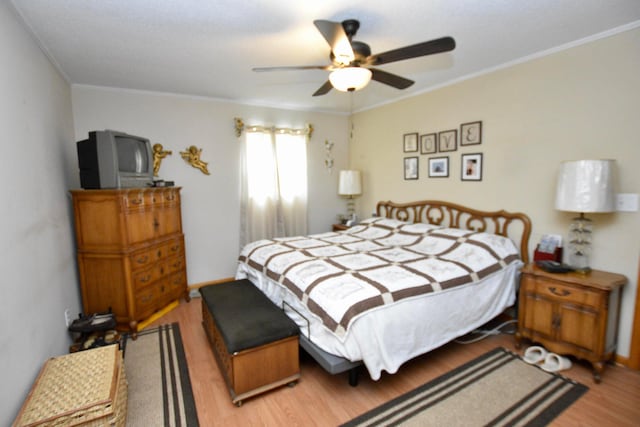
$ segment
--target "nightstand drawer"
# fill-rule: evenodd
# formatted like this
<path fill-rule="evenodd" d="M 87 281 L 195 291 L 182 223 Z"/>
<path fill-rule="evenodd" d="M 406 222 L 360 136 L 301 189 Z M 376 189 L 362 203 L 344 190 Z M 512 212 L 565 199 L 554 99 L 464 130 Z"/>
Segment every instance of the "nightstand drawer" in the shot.
<path fill-rule="evenodd" d="M 582 288 L 551 281 L 547 280 L 535 280 L 535 291 L 538 295 L 562 302 L 573 303 L 581 305 L 590 306 L 596 308 L 600 306 L 602 300 L 602 296 L 599 293 L 590 291 Z"/>

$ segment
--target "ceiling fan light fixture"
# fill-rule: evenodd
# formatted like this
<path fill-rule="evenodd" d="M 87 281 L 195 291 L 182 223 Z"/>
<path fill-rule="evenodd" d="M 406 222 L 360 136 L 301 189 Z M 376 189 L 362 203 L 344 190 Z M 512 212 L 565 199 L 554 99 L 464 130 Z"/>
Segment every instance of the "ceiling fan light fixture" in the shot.
<path fill-rule="evenodd" d="M 333 87 L 339 91 L 348 92 L 355 91 L 363 88 L 371 81 L 372 73 L 369 69 L 361 67 L 346 67 L 335 70 L 329 75 L 329 79 Z"/>

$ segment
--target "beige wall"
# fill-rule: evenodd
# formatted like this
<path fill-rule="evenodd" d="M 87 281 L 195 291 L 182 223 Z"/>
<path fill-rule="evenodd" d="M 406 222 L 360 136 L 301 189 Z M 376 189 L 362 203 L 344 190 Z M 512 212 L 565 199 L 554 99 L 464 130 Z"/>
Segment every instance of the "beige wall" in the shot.
<path fill-rule="evenodd" d="M 638 131 L 640 90 L 640 30 L 636 29 L 488 74 L 395 103 L 358 113 L 353 116 L 354 137 L 350 147 L 350 165 L 364 172 L 364 195 L 357 201 L 360 216 L 369 216 L 378 200 L 409 201 L 423 199 L 440 199 L 488 210 L 503 208 L 527 213 L 533 221 L 532 246 L 545 233 L 566 234 L 572 214 L 554 210 L 555 180 L 559 163 L 564 160 L 611 158 L 616 160 L 618 171 L 617 193 L 640 193 L 640 135 Z M 640 247 L 640 213 L 590 214 L 595 223 L 593 267 L 626 275 L 630 282 L 623 295 L 618 354 L 625 356 L 629 354 Z M 483 141 L 481 145 L 468 146 L 447 154 L 450 160 L 449 178 L 427 178 L 427 155 L 420 155 L 420 178 L 416 181 L 404 181 L 403 174 L 402 134 L 412 132 L 427 133 L 459 128 L 461 122 L 483 121 Z M 460 178 L 460 154 L 480 152 L 485 156 L 482 182 L 462 182 Z"/>
<path fill-rule="evenodd" d="M 234 276 L 239 248 L 239 143 L 234 130 L 234 117 L 241 117 L 246 124 L 261 124 L 302 128 L 308 123 L 312 123 L 315 129 L 308 146 L 309 199 L 308 208 L 309 232 L 316 233 L 330 230 L 337 213 L 344 211 L 344 203 L 337 195 L 338 170 L 347 166 L 347 130 L 348 118 L 344 116 L 249 106 L 211 99 L 74 85 L 72 95 L 76 139 L 84 139 L 90 130 L 113 129 L 149 138 L 154 143 L 159 143 L 174 153 L 162 161 L 160 177 L 182 187 L 182 214 L 186 248 L 188 283 L 193 284 Z M 185 163 L 179 153 L 191 145 L 202 148 L 202 159 L 208 162 L 209 176 Z M 325 139 L 334 142 L 333 154 L 336 166 L 331 174 L 325 169 Z M 68 150 L 75 151 L 75 144 L 70 140 Z M 79 186 L 77 175 L 75 186 Z"/>

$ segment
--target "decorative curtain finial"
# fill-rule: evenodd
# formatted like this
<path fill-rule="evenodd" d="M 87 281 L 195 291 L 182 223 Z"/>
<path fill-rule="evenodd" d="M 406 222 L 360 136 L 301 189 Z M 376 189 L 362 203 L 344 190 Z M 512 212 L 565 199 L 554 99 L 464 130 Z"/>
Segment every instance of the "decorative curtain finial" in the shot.
<path fill-rule="evenodd" d="M 308 138 L 311 139 L 314 129 L 313 125 L 312 124 L 308 124 L 307 126 L 307 130 Z"/>
<path fill-rule="evenodd" d="M 235 119 L 234 117 L 236 136 L 239 137 L 240 137 L 244 128 L 244 123 L 242 119 L 236 117 Z"/>

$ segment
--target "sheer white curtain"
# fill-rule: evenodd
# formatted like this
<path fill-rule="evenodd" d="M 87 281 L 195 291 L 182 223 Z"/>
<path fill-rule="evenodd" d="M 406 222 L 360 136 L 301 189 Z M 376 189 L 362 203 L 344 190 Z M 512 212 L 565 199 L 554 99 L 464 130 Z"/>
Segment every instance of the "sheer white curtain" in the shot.
<path fill-rule="evenodd" d="M 306 148 L 307 136 L 276 129 L 246 130 L 241 140 L 241 223 L 240 244 L 242 245 L 259 239 L 307 234 L 307 161 Z"/>

